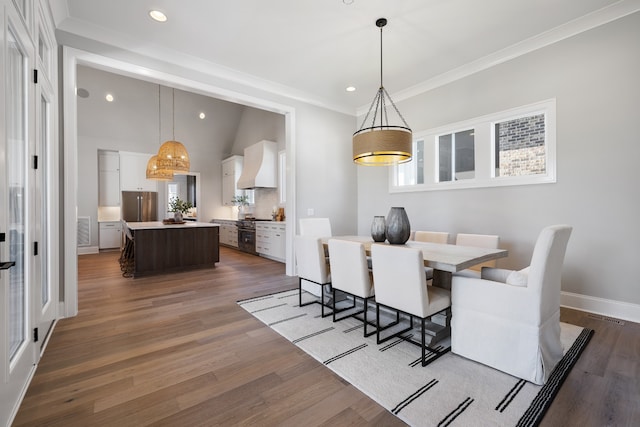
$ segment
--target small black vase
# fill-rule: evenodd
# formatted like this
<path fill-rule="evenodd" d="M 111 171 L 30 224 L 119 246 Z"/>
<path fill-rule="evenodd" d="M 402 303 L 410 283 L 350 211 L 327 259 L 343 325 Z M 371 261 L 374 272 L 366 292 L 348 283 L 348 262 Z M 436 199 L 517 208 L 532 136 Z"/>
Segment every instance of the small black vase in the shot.
<path fill-rule="evenodd" d="M 386 219 L 386 238 L 390 244 L 403 244 L 410 238 L 410 223 L 404 207 L 392 207 L 390 210 Z"/>
<path fill-rule="evenodd" d="M 386 239 L 386 231 L 385 216 L 374 216 L 371 228 L 371 235 L 374 242 L 384 242 Z"/>

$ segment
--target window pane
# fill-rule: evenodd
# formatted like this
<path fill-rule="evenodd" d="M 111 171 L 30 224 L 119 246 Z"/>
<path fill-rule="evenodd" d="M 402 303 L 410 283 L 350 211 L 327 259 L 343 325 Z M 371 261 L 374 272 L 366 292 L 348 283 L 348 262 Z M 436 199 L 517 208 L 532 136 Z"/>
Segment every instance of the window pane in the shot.
<path fill-rule="evenodd" d="M 8 234 L 9 259 L 15 262 L 15 266 L 9 270 L 9 355 L 11 361 L 15 357 L 22 343 L 26 341 L 27 309 L 25 264 L 26 258 L 24 249 L 26 222 L 25 202 L 26 174 L 25 170 L 27 141 L 26 136 L 26 115 L 27 95 L 26 84 L 27 60 L 11 31 L 9 31 L 7 45 L 5 82 L 7 103 L 6 116 L 6 130 L 7 140 L 6 163 L 7 167 L 5 173 L 8 180 L 8 211 L 9 215 Z"/>
<path fill-rule="evenodd" d="M 467 179 L 473 179 L 475 175 L 474 129 L 457 132 L 454 136 L 455 154 L 455 176 L 456 180 Z"/>
<path fill-rule="evenodd" d="M 495 176 L 518 176 L 542 174 L 546 173 L 545 126 L 545 114 L 531 116 L 502 122 L 495 124 L 495 159 L 496 167 Z"/>
<path fill-rule="evenodd" d="M 424 182 L 424 140 L 419 140 L 414 143 L 414 155 L 413 160 L 416 166 L 416 184 L 423 184 Z"/>
<path fill-rule="evenodd" d="M 412 160 L 408 162 L 400 164 L 396 166 L 396 180 L 398 186 L 406 186 L 420 184 L 424 183 L 424 140 L 418 140 L 413 142 L 412 147 Z"/>
<path fill-rule="evenodd" d="M 439 169 L 439 182 L 451 181 L 452 177 L 452 134 L 442 135 L 439 138 L 438 147 Z"/>

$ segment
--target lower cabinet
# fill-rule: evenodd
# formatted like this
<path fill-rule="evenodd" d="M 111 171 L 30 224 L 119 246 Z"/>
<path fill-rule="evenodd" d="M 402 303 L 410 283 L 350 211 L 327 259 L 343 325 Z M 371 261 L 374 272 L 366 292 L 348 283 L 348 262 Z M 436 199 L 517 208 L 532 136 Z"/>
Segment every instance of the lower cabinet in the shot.
<path fill-rule="evenodd" d="M 238 231 L 236 221 L 232 220 L 223 220 L 215 219 L 214 222 L 220 224 L 220 239 L 219 244 L 235 248 L 238 248 Z"/>
<path fill-rule="evenodd" d="M 285 254 L 286 241 L 285 234 L 286 227 L 284 222 L 270 222 L 256 222 L 256 251 L 261 255 L 281 262 L 285 262 L 286 255 Z"/>
<path fill-rule="evenodd" d="M 122 234 L 122 226 L 120 221 L 110 221 L 106 222 L 100 222 L 99 231 L 99 248 L 102 249 L 120 248 L 121 244 Z"/>

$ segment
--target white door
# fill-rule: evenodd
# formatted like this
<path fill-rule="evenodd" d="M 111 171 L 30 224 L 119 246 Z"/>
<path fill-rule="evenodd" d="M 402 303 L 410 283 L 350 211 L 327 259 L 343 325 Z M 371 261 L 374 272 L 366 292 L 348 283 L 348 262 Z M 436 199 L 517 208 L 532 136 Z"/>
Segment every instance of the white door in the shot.
<path fill-rule="evenodd" d="M 31 282 L 34 329 L 33 338 L 37 340 L 36 359 L 39 360 L 47 336 L 57 315 L 57 305 L 58 301 L 57 282 L 52 276 L 51 268 L 53 264 L 51 259 L 55 251 L 51 251 L 51 244 L 58 239 L 51 239 L 52 230 L 49 225 L 53 223 L 51 216 L 53 166 L 57 158 L 52 151 L 54 135 L 56 128 L 54 78 L 56 60 L 54 60 L 55 44 L 51 39 L 51 33 L 39 30 L 36 59 L 38 72 L 37 82 L 35 86 L 35 140 L 34 156 L 31 156 L 30 173 L 33 203 L 32 240 L 32 278 Z M 38 29 L 45 28 L 45 22 L 39 22 Z"/>
<path fill-rule="evenodd" d="M 2 51 L 0 58 L 1 79 L 0 106 L 0 225 L 0 260 L 3 264 L 0 274 L 0 382 L 0 425 L 5 425 L 12 418 L 36 362 L 37 352 L 33 337 L 33 302 L 31 277 L 32 259 L 30 250 L 32 242 L 33 192 L 28 158 L 34 153 L 33 121 L 35 113 L 33 84 L 30 77 L 34 68 L 34 49 L 19 13 L 27 13 L 10 7 L 3 7 L 0 11 L 0 47 Z"/>

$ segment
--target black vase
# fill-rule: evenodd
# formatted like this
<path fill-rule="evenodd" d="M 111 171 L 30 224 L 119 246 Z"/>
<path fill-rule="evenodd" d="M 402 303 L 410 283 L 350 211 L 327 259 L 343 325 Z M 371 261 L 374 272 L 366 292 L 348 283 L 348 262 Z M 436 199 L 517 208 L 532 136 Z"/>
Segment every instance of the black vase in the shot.
<path fill-rule="evenodd" d="M 410 238 L 410 223 L 404 207 L 392 207 L 390 210 L 386 219 L 386 238 L 390 244 L 403 244 Z"/>
<path fill-rule="evenodd" d="M 384 242 L 386 239 L 386 232 L 385 227 L 386 229 L 385 216 L 374 216 L 371 228 L 371 235 L 374 242 Z"/>

